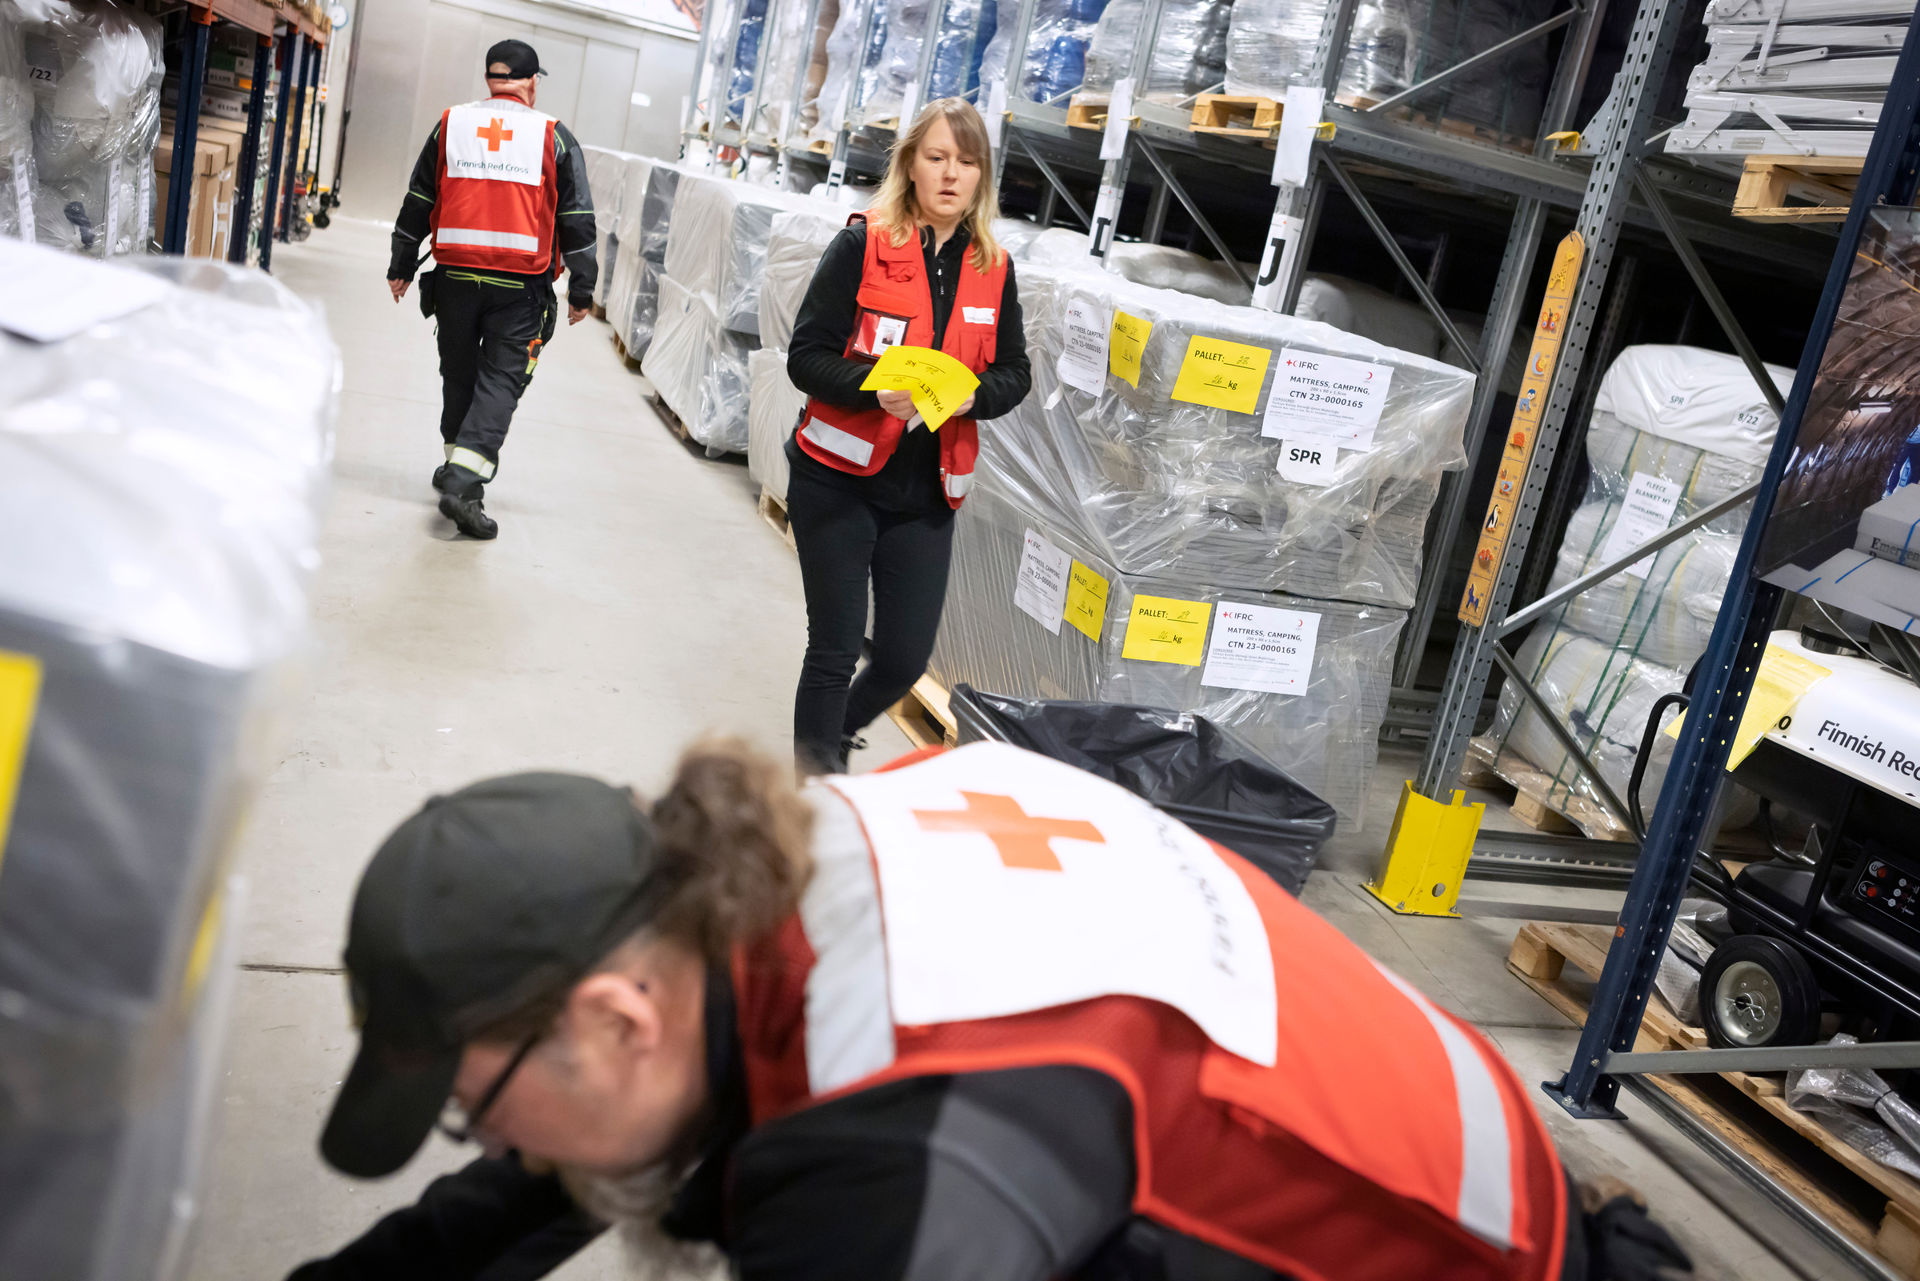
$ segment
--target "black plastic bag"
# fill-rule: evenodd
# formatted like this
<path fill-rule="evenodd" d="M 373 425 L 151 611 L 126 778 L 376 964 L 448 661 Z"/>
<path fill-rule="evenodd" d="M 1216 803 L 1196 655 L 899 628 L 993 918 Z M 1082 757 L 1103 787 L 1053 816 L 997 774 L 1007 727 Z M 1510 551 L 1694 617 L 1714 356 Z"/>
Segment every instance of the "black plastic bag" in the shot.
<path fill-rule="evenodd" d="M 1260 867 L 1290 892 L 1298 894 L 1322 847 L 1336 829 L 1333 807 L 1269 762 L 1237 735 L 1196 714 L 1135 705 L 1022 699 L 982 692 L 963 684 L 955 688 L 950 704 L 964 742 L 987 738 L 1007 742 L 1079 768 L 1120 785 Z"/>

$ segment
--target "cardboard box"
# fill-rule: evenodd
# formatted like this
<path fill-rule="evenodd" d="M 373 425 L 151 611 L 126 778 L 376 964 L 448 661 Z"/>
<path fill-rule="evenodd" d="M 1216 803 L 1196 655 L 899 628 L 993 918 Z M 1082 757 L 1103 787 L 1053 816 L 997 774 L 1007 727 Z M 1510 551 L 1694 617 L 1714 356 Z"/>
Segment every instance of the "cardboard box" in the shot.
<path fill-rule="evenodd" d="M 190 200 L 186 255 L 190 257 L 225 257 L 228 243 L 226 235 L 230 230 L 235 158 L 239 149 L 238 140 L 223 132 L 208 130 L 197 135 L 193 173 L 194 190 Z M 165 237 L 167 206 L 173 163 L 173 138 L 170 132 L 162 135 L 154 152 L 157 199 L 155 222 L 158 236 Z M 223 188 L 225 195 L 224 211 L 222 204 Z"/>

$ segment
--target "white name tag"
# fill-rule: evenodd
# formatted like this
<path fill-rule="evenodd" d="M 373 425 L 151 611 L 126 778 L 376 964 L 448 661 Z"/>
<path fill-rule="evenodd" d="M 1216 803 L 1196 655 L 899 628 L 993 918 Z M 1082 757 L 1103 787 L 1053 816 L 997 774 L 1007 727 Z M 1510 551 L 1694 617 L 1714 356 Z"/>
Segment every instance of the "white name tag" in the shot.
<path fill-rule="evenodd" d="M 995 314 L 996 308 L 963 307 L 963 318 L 966 323 L 992 325 L 996 323 Z"/>
<path fill-rule="evenodd" d="M 871 843 L 882 903 L 892 1015 L 898 1025 L 914 1026 L 1007 1016 L 1109 995 L 1129 995 L 1166 1003 L 1188 1016 L 1221 1048 L 1270 1067 L 1277 1057 L 1277 1005 L 1272 950 L 1262 918 L 1244 882 L 1209 844 L 1185 826 L 1114 784 L 1034 753 L 991 741 L 961 748 L 904 770 L 828 781 L 856 809 Z"/>
<path fill-rule="evenodd" d="M 547 116 L 495 102 L 455 107 L 448 114 L 445 147 L 448 177 L 505 181 L 536 186 L 542 184 Z"/>

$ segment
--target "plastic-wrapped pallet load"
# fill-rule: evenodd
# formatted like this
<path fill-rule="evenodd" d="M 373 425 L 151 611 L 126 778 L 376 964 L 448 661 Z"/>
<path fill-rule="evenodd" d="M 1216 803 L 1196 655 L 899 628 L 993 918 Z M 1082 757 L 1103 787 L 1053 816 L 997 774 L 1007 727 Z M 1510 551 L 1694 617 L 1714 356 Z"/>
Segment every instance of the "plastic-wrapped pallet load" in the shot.
<path fill-rule="evenodd" d="M 814 211 L 787 211 L 776 214 L 770 224 L 759 294 L 758 334 L 765 346 L 786 350 L 797 315 L 824 251 L 841 227 Z"/>
<path fill-rule="evenodd" d="M 30 240 L 36 239 L 33 198 L 34 182 L 32 124 L 35 106 L 22 41 L 22 26 L 0 5 L 0 238 Z"/>
<path fill-rule="evenodd" d="M 1582 503 L 1568 520 L 1550 591 L 1601 567 L 1666 529 L 1755 483 L 1764 467 L 1779 422 L 1744 363 L 1735 356 L 1682 346 L 1646 345 L 1624 350 L 1601 380 L 1586 438 L 1590 474 Z M 1547 681 L 1580 741 L 1599 740 L 1594 755 L 1608 781 L 1623 798 L 1647 711 L 1658 694 L 1680 690 L 1686 670 L 1703 654 L 1726 590 L 1749 509 L 1743 507 L 1679 539 L 1627 571 L 1587 589 L 1564 607 L 1555 627 L 1541 626 L 1522 651 L 1519 666 L 1537 682 Z M 1516 784 L 1597 834 L 1618 826 L 1602 809 L 1598 794 L 1530 711 L 1521 716 L 1518 691 L 1508 690 L 1491 733 L 1474 742 L 1474 754 Z M 1783 394 L 1792 384 L 1793 370 L 1768 367 Z M 1658 785 L 1656 777 L 1643 789 L 1650 799 Z"/>
<path fill-rule="evenodd" d="M 889 23 L 889 5 L 883 0 L 842 0 L 836 20 L 826 42 L 826 70 L 817 96 L 818 112 L 808 138 L 814 141 L 832 141 L 843 123 L 864 121 L 865 106 L 879 93 L 883 52 Z M 864 48 L 860 47 L 863 28 L 868 32 Z M 872 18 L 871 26 L 866 25 L 869 13 Z"/>
<path fill-rule="evenodd" d="M 751 352 L 748 359 L 750 385 L 748 466 L 751 477 L 784 505 L 787 497 L 789 466 L 785 453 L 785 444 L 793 432 L 807 397 L 793 386 L 786 372 L 787 351 L 768 348 Z"/>
<path fill-rule="evenodd" d="M 675 197 L 684 169 L 670 162 L 635 156 L 626 165 L 617 235 L 618 247 L 605 307 L 609 323 L 615 327 L 630 359 L 642 359 L 653 337 L 658 305 L 658 281 L 663 265 Z"/>
<path fill-rule="evenodd" d="M 1064 523 L 1045 512 L 1056 496 L 1023 494 L 992 472 L 981 474 L 957 522 L 947 602 L 931 668 L 942 681 L 1022 697 L 1134 703 L 1196 712 L 1239 733 L 1266 758 L 1332 805 L 1344 823 L 1360 824 L 1389 690 L 1394 649 L 1406 616 L 1402 610 L 1224 588 L 1189 573 L 1147 578 L 1123 573 Z M 1281 661 L 1244 660 L 1233 643 L 1243 635 L 1261 654 L 1288 647 Z"/>
<path fill-rule="evenodd" d="M 1085 82 L 1087 59 L 1097 24 L 1109 0 L 1036 0 L 1025 58 L 1017 83 L 1008 85 L 1007 98 L 1039 102 L 1061 101 Z M 982 86 L 981 101 L 989 100 L 991 85 L 1007 80 L 1006 63 L 1010 53 L 1019 8 L 1014 0 L 995 0 L 996 29 L 984 52 L 979 77 Z"/>
<path fill-rule="evenodd" d="M 924 102 L 967 93 L 978 85 L 981 63 L 999 22 L 996 0 L 946 0 Z M 880 60 L 877 83 L 871 97 L 865 101 L 861 117 L 867 121 L 899 117 L 907 91 L 917 80 L 926 27 L 934 7 L 934 0 L 888 0 L 887 37 Z"/>
<path fill-rule="evenodd" d="M 1227 36 L 1234 0 L 1165 0 L 1145 87 L 1135 86 L 1135 94 L 1166 99 L 1181 99 L 1213 90 L 1226 76 Z M 1094 92 L 1109 92 L 1118 79 L 1129 76 L 1138 33 L 1145 16 L 1145 0 L 1109 0 L 1101 13 L 1085 58 L 1085 89 Z"/>
<path fill-rule="evenodd" d="M 8 0 L 20 20 L 20 41 L 34 100 L 32 135 L 35 220 L 39 242 L 98 258 L 145 251 L 153 224 L 152 156 L 160 131 L 160 90 L 164 72 L 161 25 L 143 12 L 105 0 Z"/>
<path fill-rule="evenodd" d="M 143 1281 L 182 1275 L 217 1085 L 236 907 L 230 892 L 234 836 L 260 782 L 277 761 L 272 730 L 306 640 L 307 580 L 314 566 L 340 366 L 320 315 L 268 277 L 217 263 L 175 260 L 112 268 L 24 245 L 0 246 L 0 478 L 0 606 L 0 705 L 19 707 L 30 667 L 40 679 L 10 831 L 0 819 L 0 1181 L 0 1277 Z M 4 332 L 39 289 L 85 309 L 106 298 L 114 305 L 71 333 L 31 342 Z"/>
<path fill-rule="evenodd" d="M 627 153 L 591 146 L 583 146 L 595 216 L 598 273 L 594 302 L 605 310 L 617 261 L 622 207 L 627 185 L 626 174 L 628 162 L 642 159 Z"/>
<path fill-rule="evenodd" d="M 1464 465 L 1462 437 L 1474 382 L 1471 373 L 1309 321 L 1134 285 L 1103 273 L 1027 268 L 1020 275 L 1035 390 L 1019 408 L 983 431 L 983 466 L 997 470 L 1027 493 L 1050 495 L 1117 569 L 1149 576 L 1173 570 L 1216 585 L 1408 607 L 1415 597 L 1426 521 L 1442 471 Z"/>

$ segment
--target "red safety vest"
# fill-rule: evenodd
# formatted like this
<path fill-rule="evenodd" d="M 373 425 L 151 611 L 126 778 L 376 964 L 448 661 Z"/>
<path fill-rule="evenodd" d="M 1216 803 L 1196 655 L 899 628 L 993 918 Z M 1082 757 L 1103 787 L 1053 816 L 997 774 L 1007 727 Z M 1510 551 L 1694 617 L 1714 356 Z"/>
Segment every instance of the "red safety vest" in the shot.
<path fill-rule="evenodd" d="M 931 346 L 933 341 L 933 305 L 918 235 L 896 247 L 890 236 L 869 226 L 854 330 L 844 354 L 851 359 L 874 360 L 890 345 Z M 809 398 L 797 436 L 801 449 L 823 464 L 858 476 L 879 472 L 894 451 L 907 424 L 878 408 L 856 412 Z M 954 305 L 941 349 L 978 374 L 995 359 L 998 318 L 1006 277 L 1006 256 L 985 274 L 973 268 L 970 250 L 960 271 Z M 979 446 L 975 420 L 954 416 L 939 428 L 942 486 L 950 506 L 958 509 L 969 491 Z M 866 222 L 865 214 L 854 214 L 849 224 Z"/>
<path fill-rule="evenodd" d="M 451 108 L 443 114 L 439 133 L 440 171 L 438 196 L 432 212 L 433 253 L 439 264 L 528 275 L 551 271 L 557 277 L 563 264 L 555 250 L 557 195 L 554 119 L 512 98 L 499 97 Z"/>
<path fill-rule="evenodd" d="M 1568 1214 L 1562 1169 L 1525 1084 L 1478 1032 L 1433 1005 L 1256 869 L 1115 786 L 1005 744 L 977 744 L 884 773 L 828 780 L 817 802 L 816 869 L 797 916 L 736 956 L 733 970 L 751 1111 L 755 1124 L 898 1078 L 1053 1065 L 1093 1068 L 1123 1085 L 1133 1102 L 1137 1214 L 1304 1281 L 1556 1281 Z"/>

